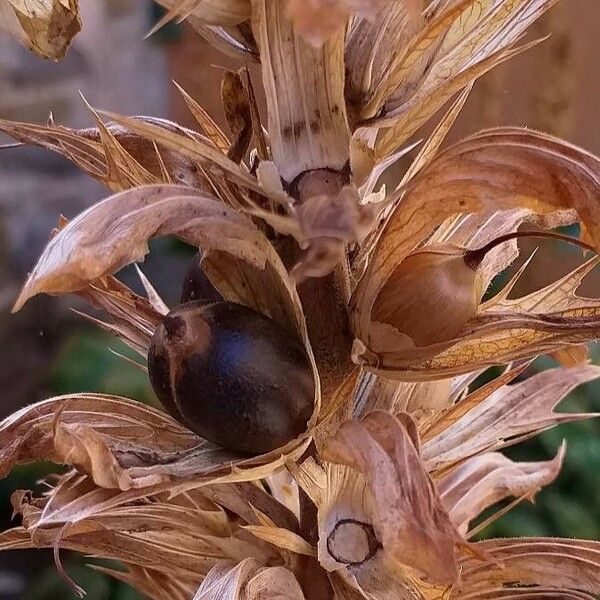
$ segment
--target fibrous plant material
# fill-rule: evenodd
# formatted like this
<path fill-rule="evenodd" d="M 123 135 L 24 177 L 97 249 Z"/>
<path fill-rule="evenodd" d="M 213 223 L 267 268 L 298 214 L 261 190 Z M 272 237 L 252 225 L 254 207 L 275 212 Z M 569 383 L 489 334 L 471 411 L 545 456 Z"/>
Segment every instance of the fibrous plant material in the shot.
<path fill-rule="evenodd" d="M 54 547 L 60 571 L 60 548 L 120 561 L 123 568 L 96 567 L 156 599 L 420 600 L 535 599 L 592 600 L 600 591 L 600 542 L 536 538 L 472 541 L 483 525 L 473 525 L 484 510 L 489 524 L 507 511 L 498 502 L 530 500 L 557 477 L 567 449 L 562 445 L 551 460 L 532 463 L 510 461 L 500 451 L 553 426 L 594 416 L 553 410 L 574 387 L 599 378 L 600 368 L 588 364 L 582 344 L 600 337 L 600 299 L 579 297 L 576 289 L 598 262 L 596 256 L 547 286 L 520 298 L 510 295 L 528 263 L 496 294 L 484 299 L 491 281 L 517 258 L 519 235 L 566 238 L 549 230 L 579 222 L 583 240 L 571 240 L 592 253 L 600 244 L 600 158 L 545 133 L 511 127 L 483 131 L 440 150 L 477 77 L 538 42 L 522 42 L 526 29 L 556 2 L 549 0 L 436 0 L 431 2 L 339 0 L 163 0 L 168 19 L 183 18 L 218 48 L 260 63 L 267 110 L 260 111 L 248 69 L 225 74 L 220 90 L 231 135 L 226 134 L 192 97 L 180 90 L 198 125 L 194 132 L 162 119 L 108 115 L 92 110 L 94 128 L 81 130 L 0 120 L 0 130 L 19 140 L 61 153 L 114 193 L 69 222 L 62 218 L 14 304 L 17 311 L 35 294 L 77 294 L 106 315 L 87 318 L 119 337 L 148 363 L 149 377 L 168 414 L 121 397 L 87 393 L 57 397 L 26 407 L 0 423 L 0 476 L 16 465 L 42 459 L 70 466 L 40 498 L 20 490 L 11 499 L 22 524 L 0 535 L 0 549 Z M 173 235 L 199 249 L 183 283 L 182 306 L 168 307 L 140 271 L 145 297 L 133 293 L 113 274 L 147 255 L 150 238 Z M 5 27 L 39 53 L 57 58 L 67 46 L 78 24 L 77 4 L 38 2 L 45 11 L 27 13 L 15 0 L 0 1 Z M 409 137 L 449 103 L 395 190 L 378 184 L 385 171 L 415 147 Z M 551 353 L 561 365 L 526 378 L 533 358 Z M 492 364 L 505 370 L 478 389 L 470 386 Z M 56 18 L 71 24 L 47 41 Z"/>
<path fill-rule="evenodd" d="M 7 31 L 16 37 L 40 57 L 57 60 L 64 56 L 74 36 L 80 31 L 81 23 L 78 8 L 78 0 L 0 0 L 0 32 Z"/>

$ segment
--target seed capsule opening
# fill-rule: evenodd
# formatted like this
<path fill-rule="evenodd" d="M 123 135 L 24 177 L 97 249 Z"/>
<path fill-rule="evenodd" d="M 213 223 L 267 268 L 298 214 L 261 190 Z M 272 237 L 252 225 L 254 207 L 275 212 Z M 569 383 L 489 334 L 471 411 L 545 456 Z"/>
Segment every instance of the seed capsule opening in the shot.
<path fill-rule="evenodd" d="M 373 557 L 377 551 L 381 546 L 377 539 L 373 528 L 371 524 L 352 519 L 342 519 L 336 523 L 336 525 L 327 538 L 327 549 L 330 555 L 338 562 L 348 565 L 356 565 L 361 564 Z"/>

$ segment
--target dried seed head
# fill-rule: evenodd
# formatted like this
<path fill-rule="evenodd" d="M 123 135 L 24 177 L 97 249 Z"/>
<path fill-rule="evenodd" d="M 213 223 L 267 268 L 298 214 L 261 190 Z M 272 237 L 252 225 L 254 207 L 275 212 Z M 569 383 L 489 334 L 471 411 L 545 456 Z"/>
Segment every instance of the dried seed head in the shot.
<path fill-rule="evenodd" d="M 191 302 L 175 309 L 166 316 L 154 334 L 148 357 L 148 367 L 151 383 L 160 400 L 171 414 L 201 436 L 226 448 L 244 454 L 258 454 L 268 452 L 284 445 L 304 432 L 313 410 L 314 379 L 308 358 L 299 340 L 272 320 L 249 308 L 230 302 L 213 303 Z"/>
<path fill-rule="evenodd" d="M 407 348 L 429 346 L 454 340 L 463 333 L 469 321 L 475 316 L 484 291 L 484 281 L 478 270 L 487 253 L 497 246 L 510 240 L 522 237 L 549 238 L 576 244 L 587 250 L 594 250 L 590 245 L 580 240 L 552 232 L 523 232 L 509 233 L 492 240 L 482 248 L 468 249 L 449 244 L 432 244 L 415 251 L 402 261 L 382 287 L 375 300 L 371 313 L 372 330 L 370 350 L 374 351 L 406 342 Z M 369 355 L 369 350 L 359 340 L 355 345 L 354 356 Z"/>

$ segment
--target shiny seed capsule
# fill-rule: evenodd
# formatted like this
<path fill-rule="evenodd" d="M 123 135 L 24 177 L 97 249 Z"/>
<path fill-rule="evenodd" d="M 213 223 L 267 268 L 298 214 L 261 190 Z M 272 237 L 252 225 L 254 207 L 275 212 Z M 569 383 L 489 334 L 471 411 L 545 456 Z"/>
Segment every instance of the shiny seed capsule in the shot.
<path fill-rule="evenodd" d="M 314 394 L 314 380 L 309 360 L 301 343 L 294 334 L 255 310 L 230 302 L 207 304 L 203 302 L 190 302 L 176 308 L 166 316 L 154 334 L 148 356 L 148 366 L 151 383 L 159 399 L 171 414 L 199 435 L 225 448 L 239 453 L 254 455 L 270 451 L 282 446 L 305 431 L 313 410 Z"/>

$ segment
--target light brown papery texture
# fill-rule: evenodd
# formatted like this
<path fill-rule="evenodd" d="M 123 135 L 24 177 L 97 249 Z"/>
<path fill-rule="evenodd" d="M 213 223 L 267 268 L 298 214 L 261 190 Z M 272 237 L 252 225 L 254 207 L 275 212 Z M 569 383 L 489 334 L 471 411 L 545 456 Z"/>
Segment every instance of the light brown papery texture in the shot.
<path fill-rule="evenodd" d="M 508 497 L 524 497 L 533 502 L 535 495 L 542 487 L 550 484 L 558 476 L 564 457 L 566 447 L 564 443 L 556 457 L 552 461 L 516 463 L 499 453 L 493 452 L 478 455 L 468 460 L 437 483 L 437 488 L 444 507 L 447 511 L 452 522 L 462 534 L 466 535 L 470 521 L 478 516 L 487 508 Z"/>
<path fill-rule="evenodd" d="M 355 139 L 365 138 L 369 129 L 385 129 L 374 145 L 374 153 L 377 161 L 391 154 L 455 94 L 492 68 L 536 44 L 536 41 L 515 48 L 523 33 L 534 21 L 555 4 L 556 0 L 495 0 L 483 2 L 479 0 L 452 0 L 448 2 L 433 3 L 427 23 L 400 54 L 384 83 L 366 110 L 367 115 L 374 114 L 379 106 L 386 104 L 382 116 L 357 131 Z M 411 86 L 402 85 L 405 80 L 413 81 Z"/>
<path fill-rule="evenodd" d="M 497 565 L 483 565 L 472 558 L 462 561 L 464 583 L 459 598 L 489 598 L 482 594 L 489 590 L 501 590 L 504 584 L 511 584 L 516 581 L 520 582 L 523 586 L 537 584 L 548 594 L 547 598 L 581 598 L 575 595 L 577 590 L 594 594 L 600 593 L 600 542 L 551 538 L 508 538 L 480 542 L 475 545 L 498 561 Z M 527 590 L 533 594 L 537 588 Z M 589 595 L 582 598 L 593 598 Z"/>
<path fill-rule="evenodd" d="M 500 449 L 561 423 L 593 417 L 587 412 L 582 414 L 557 413 L 553 410 L 564 397 L 578 385 L 597 379 L 600 375 L 600 368 L 592 365 L 569 369 L 554 369 L 545 371 L 514 385 L 505 385 L 495 390 L 488 388 L 489 393 L 487 397 L 475 392 L 458 403 L 441 417 L 435 428 L 440 432 L 423 443 L 422 456 L 430 471 L 437 471 L 458 464 L 471 457 L 489 451 Z"/>
<path fill-rule="evenodd" d="M 213 168 L 209 160 L 199 164 L 183 154 L 157 145 L 153 142 L 114 124 L 105 125 L 97 119 L 98 127 L 76 130 L 54 124 L 40 125 L 10 121 L 0 119 L 0 130 L 21 142 L 40 146 L 61 154 L 71 161 L 79 168 L 105 185 L 115 193 L 136 186 L 163 183 L 171 183 L 190 186 L 205 192 L 210 191 L 209 178 Z M 183 135 L 200 143 L 207 143 L 200 135 L 168 121 L 139 116 L 139 121 L 153 124 L 175 134 Z"/>
<path fill-rule="evenodd" d="M 267 567 L 252 559 L 246 559 L 236 565 L 232 563 L 225 563 L 217 565 L 210 571 L 195 595 L 193 600 L 261 600 L 265 598 L 276 600 L 304 600 L 304 596 L 299 585 L 291 571 L 283 567 Z"/>
<path fill-rule="evenodd" d="M 272 246 L 249 220 L 215 200 L 201 195 L 195 189 L 178 186 L 161 185 L 136 188 L 108 198 L 82 213 L 57 233 L 47 246 L 27 281 L 16 304 L 18 310 L 28 298 L 38 293 L 65 293 L 78 291 L 98 278 L 115 272 L 127 264 L 143 259 L 148 250 L 147 241 L 156 236 L 173 234 L 205 250 L 204 265 L 210 277 L 226 298 L 251 306 L 290 328 L 302 331 L 302 316 L 293 285 Z M 228 278 L 219 276 L 224 268 L 228 271 Z M 210 258 L 211 252 L 216 255 L 214 262 Z"/>
<path fill-rule="evenodd" d="M 415 350 L 412 362 L 404 356 L 391 355 L 383 361 L 385 369 L 401 379 L 428 379 L 459 374 L 493 365 L 505 364 L 513 360 L 526 359 L 596 339 L 600 333 L 600 301 L 593 298 L 580 297 L 575 292 L 584 278 L 598 263 L 597 259 L 592 259 L 550 285 L 527 296 L 511 300 L 505 299 L 521 273 L 498 295 L 480 306 L 478 313 L 466 325 L 461 336 L 447 342 Z"/>
<path fill-rule="evenodd" d="M 449 148 L 426 166 L 408 183 L 399 203 L 385 224 L 367 270 L 354 293 L 352 318 L 355 335 L 369 350 L 372 338 L 380 346 L 387 335 L 392 337 L 372 315 L 373 307 L 381 290 L 405 258 L 427 239 L 437 226 L 456 213 L 508 211 L 507 217 L 514 225 L 527 216 L 514 211 L 527 210 L 529 214 L 554 215 L 574 210 L 593 236 L 598 216 L 594 194 L 600 177 L 600 161 L 586 152 L 543 134 L 508 128 L 479 133 Z M 546 298 L 545 311 L 554 314 L 555 321 L 548 322 L 525 313 L 524 307 L 515 300 L 508 315 L 492 311 L 493 300 L 481 309 L 489 312 L 462 330 L 463 345 L 457 339 L 448 344 L 421 348 L 416 345 L 411 357 L 407 350 L 395 354 L 392 343 L 387 356 L 378 351 L 378 368 L 393 372 L 402 372 L 402 377 L 441 376 L 474 370 L 484 365 L 512 359 L 512 354 L 520 358 L 592 338 L 597 330 L 595 300 L 576 301 L 572 290 L 561 302 L 556 292 L 553 296 L 550 287 L 537 295 L 536 313 L 542 308 L 541 298 Z M 581 280 L 580 270 L 560 282 L 563 288 Z M 432 318 L 446 321 L 445 306 L 441 305 Z M 494 259 L 500 268 L 506 265 L 506 258 L 497 255 Z M 487 264 L 485 279 L 495 270 Z M 410 296 L 412 289 L 399 291 Z"/>
<path fill-rule="evenodd" d="M 377 11 L 373 14 L 362 14 L 352 20 L 347 36 L 345 58 L 347 69 L 346 95 L 353 109 L 360 113 L 360 118 L 369 118 L 373 116 L 365 107 L 389 79 L 390 74 L 402 53 L 400 49 L 405 48 L 412 37 L 422 25 L 421 13 L 423 6 L 422 0 L 413 0 L 409 2 L 397 1 L 389 2 L 385 9 Z M 408 92 L 412 91 L 412 85 L 416 78 L 422 75 L 424 64 L 419 64 L 416 68 L 404 74 L 404 78 L 396 87 L 402 87 Z"/>
<path fill-rule="evenodd" d="M 594 198 L 600 175 L 600 161 L 585 151 L 544 134 L 510 128 L 502 128 L 479 133 L 456 144 L 440 154 L 408 183 L 400 203 L 385 225 L 367 273 L 355 293 L 354 303 L 361 306 L 355 320 L 365 316 L 379 290 L 400 262 L 432 233 L 438 225 L 454 214 L 483 211 L 526 209 L 542 214 L 567 209 L 576 209 L 581 219 L 592 231 L 600 219 Z"/>
<path fill-rule="evenodd" d="M 16 492 L 12 499 L 14 510 L 23 515 L 23 526 L 0 535 L 0 547 L 4 549 L 15 548 L 59 546 L 85 553 L 122 560 L 129 569 L 129 576 L 123 579 L 132 582 L 141 575 L 139 569 L 146 571 L 148 581 L 157 581 L 158 590 L 152 590 L 151 597 L 180 597 L 179 593 L 174 596 L 167 596 L 174 583 L 185 598 L 191 598 L 200 583 L 213 567 L 232 564 L 247 559 L 259 566 L 281 564 L 283 558 L 270 545 L 251 539 L 235 524 L 235 518 L 197 489 L 182 491 L 171 485 L 168 493 L 160 491 L 160 486 L 124 491 L 101 489 L 83 474 L 72 471 L 55 482 L 46 497 L 37 499 L 24 492 Z M 261 489 L 251 484 L 229 485 L 228 496 L 238 495 L 241 503 L 256 502 L 275 517 L 258 494 Z M 222 486 L 204 488 L 234 512 L 236 507 L 218 494 Z M 239 485 L 255 488 L 255 493 L 245 494 Z M 146 589 L 148 582 L 143 582 L 142 589 Z M 122 578 L 118 572 L 109 574 Z M 62 567 L 58 562 L 58 566 L 65 577 Z"/>
<path fill-rule="evenodd" d="M 242 458 L 198 437 L 163 412 L 124 398 L 97 394 L 80 394 L 53 398 L 25 408 L 4 420 L 0 425 L 0 473 L 7 474 L 14 465 L 44 460 L 75 466 L 90 476 L 99 487 L 126 490 L 164 484 L 168 486 L 184 480 L 191 487 L 207 484 L 216 479 L 220 481 L 242 481 L 260 479 L 281 468 L 287 460 L 296 460 L 308 445 L 306 434 L 271 453 L 251 458 Z"/>
<path fill-rule="evenodd" d="M 349 421 L 342 425 L 337 434 L 326 443 L 322 458 L 331 462 L 343 464 L 360 471 L 364 476 L 374 501 L 374 526 L 384 550 L 390 561 L 416 569 L 432 582 L 450 585 L 459 578 L 455 558 L 455 545 L 461 541 L 461 536 L 451 523 L 429 476 L 407 431 L 395 417 L 382 412 L 373 412 L 360 421 Z"/>
<path fill-rule="evenodd" d="M 340 171 L 348 161 L 349 135 L 344 94 L 344 28 L 338 31 L 320 47 L 312 47 L 295 30 L 286 12 L 286 3 L 261 0 L 252 0 L 252 28 L 260 50 L 263 78 L 268 110 L 268 128 L 273 159 L 282 178 L 289 183 L 305 171 L 326 168 Z"/>
<path fill-rule="evenodd" d="M 0 32 L 4 29 L 11 33 L 31 50 L 43 58 L 57 60 L 64 56 L 73 38 L 79 31 L 81 27 L 77 0 L 0 0 L 0 17 L 2 21 L 0 25 Z"/>

